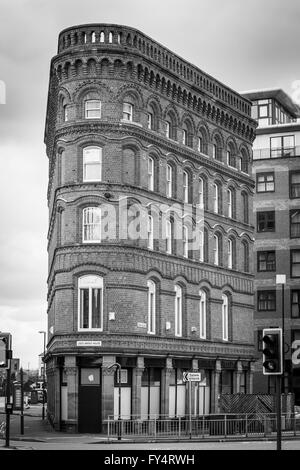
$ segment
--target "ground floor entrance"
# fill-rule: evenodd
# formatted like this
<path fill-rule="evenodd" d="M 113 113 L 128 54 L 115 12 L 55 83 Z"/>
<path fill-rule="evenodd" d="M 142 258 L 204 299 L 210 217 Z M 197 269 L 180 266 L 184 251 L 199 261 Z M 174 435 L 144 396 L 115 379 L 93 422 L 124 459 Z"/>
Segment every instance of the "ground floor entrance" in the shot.
<path fill-rule="evenodd" d="M 133 419 L 146 420 L 157 418 L 175 419 L 190 416 L 197 417 L 218 412 L 219 397 L 221 393 L 252 393 L 252 371 L 250 362 L 237 360 L 232 361 L 207 358 L 182 358 L 170 357 L 116 356 L 108 355 L 89 355 L 58 356 L 48 363 L 47 373 L 48 379 L 48 417 L 56 429 L 92 433 L 105 432 L 108 420 L 129 420 Z M 199 380 L 195 382 L 185 381 L 186 372 L 198 372 Z"/>

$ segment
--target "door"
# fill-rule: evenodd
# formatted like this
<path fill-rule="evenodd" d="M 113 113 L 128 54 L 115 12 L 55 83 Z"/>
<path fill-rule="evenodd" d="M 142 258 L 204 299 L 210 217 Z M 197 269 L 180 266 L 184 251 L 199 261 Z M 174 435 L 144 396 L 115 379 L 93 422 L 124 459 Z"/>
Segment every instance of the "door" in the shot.
<path fill-rule="evenodd" d="M 102 429 L 101 410 L 101 376 L 99 368 L 80 368 L 79 387 L 78 421 L 78 431 L 84 433 L 100 433 Z"/>

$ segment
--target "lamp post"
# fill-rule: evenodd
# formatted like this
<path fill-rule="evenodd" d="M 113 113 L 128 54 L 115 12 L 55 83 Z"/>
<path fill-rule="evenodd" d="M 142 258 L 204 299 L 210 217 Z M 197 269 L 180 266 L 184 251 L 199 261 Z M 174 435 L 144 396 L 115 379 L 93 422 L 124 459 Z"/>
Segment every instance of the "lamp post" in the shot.
<path fill-rule="evenodd" d="M 119 363 L 115 362 L 107 368 L 109 370 L 114 367 L 116 366 L 118 370 L 118 375 L 117 373 L 118 381 L 118 440 L 121 440 L 121 366 Z"/>
<path fill-rule="evenodd" d="M 43 399 L 42 416 L 43 421 L 45 417 L 45 388 L 44 390 L 45 384 L 45 364 L 44 359 L 45 361 L 46 343 L 46 332 L 44 331 L 39 331 L 40 334 L 43 334 L 44 341 L 43 342 L 43 363 L 44 361 L 43 370 Z"/>
<path fill-rule="evenodd" d="M 284 274 L 280 274 L 276 275 L 276 283 L 277 285 L 281 285 L 281 298 L 282 306 L 281 304 L 282 322 L 282 360 L 283 368 L 282 381 L 281 388 L 283 393 L 285 393 L 285 305 L 284 298 L 285 294 L 284 287 L 286 283 L 286 275 Z"/>

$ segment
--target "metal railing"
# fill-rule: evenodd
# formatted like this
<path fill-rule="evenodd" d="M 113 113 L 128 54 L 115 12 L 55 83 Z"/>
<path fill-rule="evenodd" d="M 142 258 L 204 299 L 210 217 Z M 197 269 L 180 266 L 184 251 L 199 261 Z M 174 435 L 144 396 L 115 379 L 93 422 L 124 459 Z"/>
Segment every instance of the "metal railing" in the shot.
<path fill-rule="evenodd" d="M 255 160 L 266 159 L 283 158 L 299 156 L 300 154 L 300 146 L 292 146 L 294 147 L 272 148 L 253 149 L 253 159 Z"/>
<path fill-rule="evenodd" d="M 108 417 L 106 421 L 107 427 L 107 435 L 108 439 L 115 439 L 116 437 L 140 439 L 163 439 L 174 438 L 178 439 L 207 438 L 222 438 L 275 437 L 277 429 L 277 422 L 276 413 L 259 415 L 247 414 L 239 414 L 205 415 L 191 418 L 187 416 L 175 418 L 165 417 L 152 417 L 143 419 L 135 417 L 128 419 L 115 420 L 113 416 Z M 282 434 L 290 436 L 300 436 L 300 415 L 286 414 L 282 414 Z"/>

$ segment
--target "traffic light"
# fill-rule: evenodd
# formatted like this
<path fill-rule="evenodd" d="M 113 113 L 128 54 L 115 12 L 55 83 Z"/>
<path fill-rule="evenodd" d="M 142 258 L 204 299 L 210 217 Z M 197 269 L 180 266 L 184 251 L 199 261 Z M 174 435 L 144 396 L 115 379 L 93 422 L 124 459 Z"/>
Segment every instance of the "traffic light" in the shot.
<path fill-rule="evenodd" d="M 282 328 L 271 328 L 269 329 L 264 329 L 263 332 L 263 375 L 281 375 L 283 372 L 282 349 Z"/>
<path fill-rule="evenodd" d="M 9 333 L 1 333 L 0 331 L 0 368 L 7 368 L 8 366 L 9 353 L 11 346 L 11 334 Z"/>

